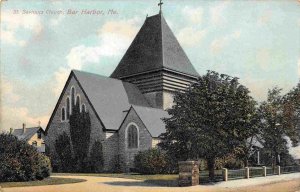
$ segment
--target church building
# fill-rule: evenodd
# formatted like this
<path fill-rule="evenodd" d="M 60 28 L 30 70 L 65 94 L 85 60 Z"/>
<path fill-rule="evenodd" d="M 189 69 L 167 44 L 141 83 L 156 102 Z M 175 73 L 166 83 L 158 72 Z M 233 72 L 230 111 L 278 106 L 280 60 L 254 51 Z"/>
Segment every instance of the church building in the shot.
<path fill-rule="evenodd" d="M 114 162 L 118 158 L 122 171 L 128 171 L 134 167 L 134 156 L 140 151 L 156 147 L 160 140 L 159 139 L 160 134 L 165 132 L 165 125 L 161 119 L 168 116 L 166 110 L 172 106 L 173 102 L 173 96 L 176 91 L 183 91 L 192 83 L 196 81 L 199 75 L 191 63 L 166 22 L 163 16 L 162 11 L 158 14 L 147 18 L 128 49 L 116 68 L 109 77 L 77 70 L 72 70 L 61 94 L 46 128 L 46 136 L 45 141 L 50 154 L 55 154 L 54 142 L 64 132 L 70 134 L 70 130 L 69 118 L 72 113 L 74 103 L 79 104 L 81 111 L 88 111 L 91 119 L 90 150 L 95 141 L 101 141 L 103 147 L 104 167 L 104 171 L 112 171 L 115 165 Z"/>

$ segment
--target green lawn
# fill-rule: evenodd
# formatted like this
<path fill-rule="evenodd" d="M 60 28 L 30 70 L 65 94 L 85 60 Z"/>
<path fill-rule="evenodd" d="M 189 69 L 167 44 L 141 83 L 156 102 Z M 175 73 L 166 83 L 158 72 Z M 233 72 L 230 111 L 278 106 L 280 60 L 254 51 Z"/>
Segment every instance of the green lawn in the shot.
<path fill-rule="evenodd" d="M 104 177 L 123 178 L 139 180 L 143 180 L 145 182 L 156 185 L 165 186 L 177 186 L 178 184 L 178 180 L 177 182 L 178 176 L 178 174 L 164 174 L 150 175 L 146 175 L 134 173 L 127 174 L 121 173 L 97 173 L 99 174 L 93 173 L 54 173 L 51 175 L 60 176 L 65 176 L 69 175 L 80 176 L 89 176 Z"/>
<path fill-rule="evenodd" d="M 19 182 L 0 182 L 0 186 L 3 188 L 16 187 L 35 186 L 48 185 L 56 185 L 63 184 L 74 183 L 83 182 L 87 180 L 81 179 L 64 178 L 56 177 L 50 177 L 39 181 L 35 181 Z"/>

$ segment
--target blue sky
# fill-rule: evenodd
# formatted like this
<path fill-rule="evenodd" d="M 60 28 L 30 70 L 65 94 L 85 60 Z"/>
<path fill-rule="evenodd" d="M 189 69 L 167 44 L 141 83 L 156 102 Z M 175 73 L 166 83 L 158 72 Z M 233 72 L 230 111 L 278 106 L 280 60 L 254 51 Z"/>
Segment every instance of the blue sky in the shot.
<path fill-rule="evenodd" d="M 10 0 L 2 3 L 1 20 L 1 127 L 5 129 L 21 127 L 23 121 L 29 126 L 36 126 L 41 120 L 41 126 L 45 127 L 71 69 L 77 69 L 109 76 L 120 60 L 143 23 L 147 15 L 153 15 L 158 13 L 157 0 L 141 1 L 47 1 L 22 1 Z M 262 101 L 266 98 L 267 90 L 277 85 L 285 92 L 297 84 L 300 73 L 300 3 L 296 1 L 232 1 L 193 1 L 165 0 L 163 7 L 163 14 L 169 25 L 195 67 L 200 74 L 205 74 L 208 69 L 239 77 L 241 82 L 250 89 L 251 93 L 256 100 Z M 81 10 L 92 10 L 103 11 L 105 15 L 93 15 L 81 14 Z M 66 14 L 69 9 L 79 12 L 72 15 Z M 117 14 L 107 14 L 108 10 L 115 10 Z M 20 14 L 14 14 L 14 10 L 18 10 Z M 34 14 L 42 10 L 44 14 Z M 65 14 L 52 14 L 59 11 Z M 23 14 L 24 10 L 28 13 Z"/>

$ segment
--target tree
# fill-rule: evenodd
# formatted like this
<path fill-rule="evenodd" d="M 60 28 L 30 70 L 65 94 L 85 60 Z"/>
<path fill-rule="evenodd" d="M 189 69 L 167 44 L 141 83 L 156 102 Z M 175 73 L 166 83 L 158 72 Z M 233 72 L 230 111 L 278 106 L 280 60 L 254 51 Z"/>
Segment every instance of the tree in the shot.
<path fill-rule="evenodd" d="M 64 132 L 64 133 L 57 138 L 55 142 L 55 149 L 59 159 L 59 163 L 60 162 L 58 166 L 60 171 L 67 172 L 72 172 L 73 168 L 73 166 L 72 168 L 74 158 L 72 156 L 72 150 L 70 140 L 70 138 L 67 133 Z"/>
<path fill-rule="evenodd" d="M 71 138 L 74 154 L 78 164 L 78 168 L 81 169 L 84 167 L 84 162 L 88 155 L 90 141 L 91 125 L 89 113 L 84 111 L 80 112 L 80 107 L 78 101 L 75 106 L 72 106 L 73 108 L 69 123 L 70 123 L 70 132 Z"/>
<path fill-rule="evenodd" d="M 261 103 L 258 111 L 260 116 L 261 122 L 261 135 L 263 142 L 264 150 L 272 160 L 272 164 L 273 168 L 276 164 L 279 164 L 279 155 L 287 150 L 287 142 L 284 136 L 286 136 L 287 132 L 283 124 L 283 112 L 282 97 L 280 94 L 282 90 L 276 87 L 268 91 L 267 101 Z"/>
<path fill-rule="evenodd" d="M 291 139 L 294 146 L 298 143 L 299 143 L 300 137 L 300 82 L 299 82 L 296 87 L 295 87 L 286 94 L 283 98 L 283 122 L 282 122 L 287 134 L 290 138 Z"/>
<path fill-rule="evenodd" d="M 97 173 L 101 172 L 103 169 L 103 162 L 104 164 L 103 154 L 102 145 L 100 141 L 96 141 L 93 145 L 93 146 L 91 150 L 90 161 L 91 167 L 91 171 Z"/>
<path fill-rule="evenodd" d="M 198 79 L 197 83 L 193 84 L 186 92 L 179 92 L 174 95 L 174 106 L 167 111 L 171 117 L 163 119 L 166 124 L 166 132 L 161 136 L 163 140 L 161 144 L 162 148 L 167 150 L 175 155 L 178 160 L 194 159 L 203 158 L 207 160 L 210 178 L 214 179 L 214 170 L 216 158 L 221 158 L 229 154 L 237 152 L 242 153 L 246 142 L 247 138 L 253 134 L 252 127 L 252 119 L 255 113 L 255 105 L 256 103 L 250 95 L 248 89 L 239 83 L 237 78 L 233 78 L 229 76 L 212 71 L 208 71 L 208 73 Z"/>

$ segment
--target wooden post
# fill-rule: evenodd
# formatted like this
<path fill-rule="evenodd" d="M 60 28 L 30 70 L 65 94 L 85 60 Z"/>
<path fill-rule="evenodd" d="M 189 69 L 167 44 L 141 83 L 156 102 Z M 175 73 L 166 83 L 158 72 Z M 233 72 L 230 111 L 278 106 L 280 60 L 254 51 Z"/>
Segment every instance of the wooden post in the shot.
<path fill-rule="evenodd" d="M 280 166 L 277 166 L 277 174 L 280 175 L 281 174 L 281 170 Z"/>
<path fill-rule="evenodd" d="M 267 176 L 266 167 L 267 166 L 262 166 L 262 174 L 265 178 Z"/>
<path fill-rule="evenodd" d="M 249 167 L 245 167 L 245 178 L 248 179 L 250 178 L 249 169 Z"/>
<path fill-rule="evenodd" d="M 223 177 L 223 181 L 228 181 L 228 169 L 224 168 L 222 170 Z"/>

